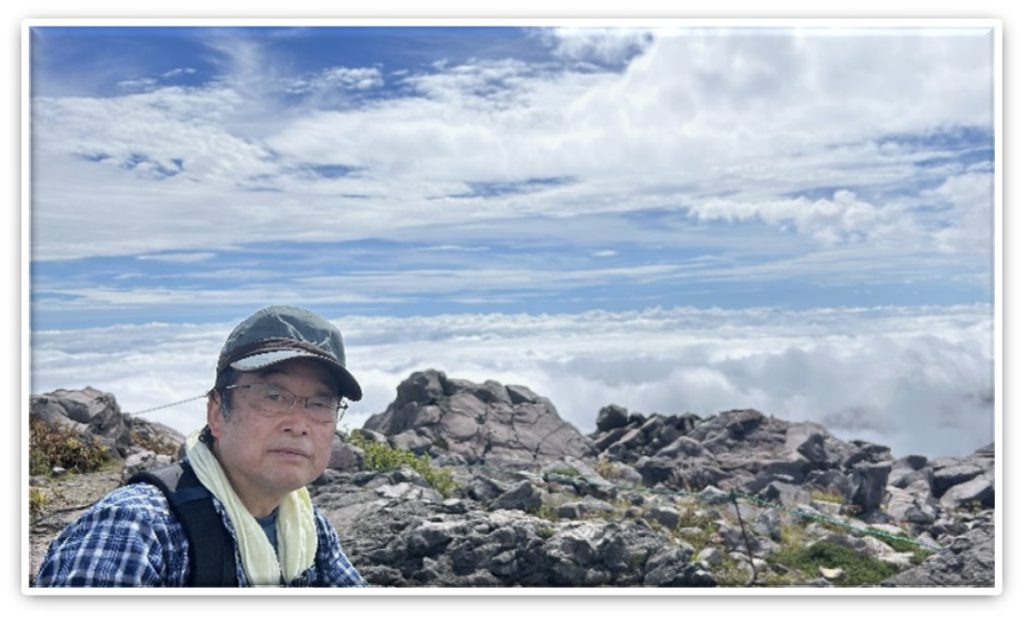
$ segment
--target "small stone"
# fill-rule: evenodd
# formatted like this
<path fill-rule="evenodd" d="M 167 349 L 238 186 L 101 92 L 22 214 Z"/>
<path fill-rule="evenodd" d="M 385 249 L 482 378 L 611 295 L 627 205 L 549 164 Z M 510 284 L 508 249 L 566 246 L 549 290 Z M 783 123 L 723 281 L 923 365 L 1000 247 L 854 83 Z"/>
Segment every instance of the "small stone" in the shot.
<path fill-rule="evenodd" d="M 831 581 L 842 577 L 844 573 L 842 568 L 827 568 L 819 566 L 819 573 L 825 578 Z"/>

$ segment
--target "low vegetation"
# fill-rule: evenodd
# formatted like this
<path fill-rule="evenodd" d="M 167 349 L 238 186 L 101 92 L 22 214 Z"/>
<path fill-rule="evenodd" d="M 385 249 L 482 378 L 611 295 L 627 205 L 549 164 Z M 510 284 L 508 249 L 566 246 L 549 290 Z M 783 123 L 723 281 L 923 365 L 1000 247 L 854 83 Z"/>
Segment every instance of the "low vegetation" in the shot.
<path fill-rule="evenodd" d="M 71 472 L 82 473 L 92 472 L 98 470 L 111 461 L 112 457 L 108 449 L 90 437 L 86 437 L 72 429 L 46 423 L 34 418 L 30 423 L 30 447 L 29 451 L 31 475 L 51 475 L 56 466 Z"/>
<path fill-rule="evenodd" d="M 820 577 L 820 568 L 832 569 L 839 568 L 843 572 L 832 582 L 840 586 L 853 586 L 874 585 L 899 572 L 899 568 L 876 559 L 862 556 L 853 550 L 841 545 L 825 541 L 819 541 L 805 547 L 800 545 L 788 544 L 769 556 L 768 560 L 798 571 L 810 580 Z"/>
<path fill-rule="evenodd" d="M 400 469 L 404 465 L 410 467 L 424 478 L 431 487 L 446 497 L 451 496 L 457 485 L 450 471 L 432 466 L 429 456 L 424 455 L 418 456 L 407 450 L 396 449 L 386 444 L 376 442 L 366 438 L 357 432 L 350 432 L 345 440 L 364 451 L 364 469 L 369 470 L 386 472 Z"/>

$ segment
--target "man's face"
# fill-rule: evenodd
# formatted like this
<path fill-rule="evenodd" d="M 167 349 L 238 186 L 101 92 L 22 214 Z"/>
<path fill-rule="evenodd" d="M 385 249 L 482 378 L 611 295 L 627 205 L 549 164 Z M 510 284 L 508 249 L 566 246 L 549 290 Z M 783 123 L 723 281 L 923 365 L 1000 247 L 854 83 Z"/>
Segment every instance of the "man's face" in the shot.
<path fill-rule="evenodd" d="M 262 414 L 256 409 L 251 389 L 232 389 L 228 419 L 221 414 L 219 398 L 212 398 L 208 403 L 208 423 L 216 442 L 214 450 L 234 489 L 250 512 L 259 517 L 269 514 L 287 493 L 309 484 L 324 471 L 330 456 L 335 424 L 317 422 L 311 419 L 301 399 L 285 414 L 275 417 Z M 332 377 L 328 370 L 318 362 L 304 358 L 285 361 L 258 372 L 239 372 L 235 385 L 268 383 L 278 386 L 301 398 L 315 396 L 338 396 Z"/>

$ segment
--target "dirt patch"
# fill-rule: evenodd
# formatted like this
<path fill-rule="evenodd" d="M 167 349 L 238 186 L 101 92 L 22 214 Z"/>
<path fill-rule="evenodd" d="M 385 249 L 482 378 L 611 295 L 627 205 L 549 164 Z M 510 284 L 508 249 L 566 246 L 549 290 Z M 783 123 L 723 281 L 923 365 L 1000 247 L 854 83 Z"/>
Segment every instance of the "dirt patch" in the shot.
<path fill-rule="evenodd" d="M 63 528 L 78 518 L 86 508 L 110 491 L 120 485 L 121 466 L 111 466 L 100 471 L 83 474 L 67 474 L 57 478 L 33 477 L 30 481 L 30 488 L 40 492 L 43 498 L 43 504 L 38 514 L 30 518 L 29 533 L 30 555 L 30 574 L 35 575 L 50 543 Z"/>

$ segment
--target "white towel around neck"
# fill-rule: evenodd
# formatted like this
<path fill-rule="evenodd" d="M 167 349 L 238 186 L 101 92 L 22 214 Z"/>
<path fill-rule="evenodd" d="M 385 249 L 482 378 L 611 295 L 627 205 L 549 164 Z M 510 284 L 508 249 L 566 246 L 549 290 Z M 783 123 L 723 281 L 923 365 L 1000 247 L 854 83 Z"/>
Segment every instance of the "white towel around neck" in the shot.
<path fill-rule="evenodd" d="M 280 586 L 282 577 L 287 584 L 314 565 L 318 539 L 312 504 L 307 488 L 302 487 L 286 495 L 278 508 L 277 525 L 278 553 L 271 545 L 266 535 L 253 515 L 247 510 L 231 485 L 216 457 L 199 438 L 200 432 L 195 432 L 186 439 L 187 456 L 199 480 L 224 506 L 235 530 L 244 572 L 249 582 L 255 586 Z"/>

